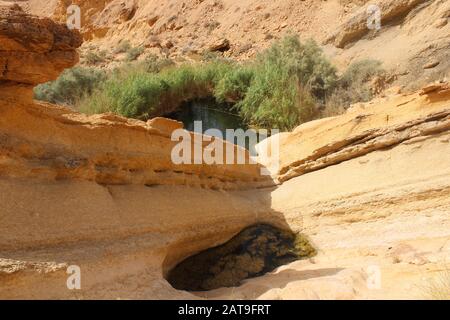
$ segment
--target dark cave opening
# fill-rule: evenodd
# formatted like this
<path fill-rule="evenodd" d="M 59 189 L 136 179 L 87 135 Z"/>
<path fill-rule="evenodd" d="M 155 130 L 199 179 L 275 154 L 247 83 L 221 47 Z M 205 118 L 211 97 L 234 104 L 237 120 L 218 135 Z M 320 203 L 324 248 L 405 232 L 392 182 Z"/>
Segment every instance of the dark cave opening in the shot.
<path fill-rule="evenodd" d="M 300 259 L 310 257 L 317 253 L 304 235 L 285 230 L 266 224 L 258 224 L 246 228 L 224 244 L 203 251 L 185 259 L 168 272 L 167 281 L 176 289 L 190 291 L 206 291 L 224 287 L 230 287 L 239 286 L 243 280 L 260 276 L 272 271 L 278 267 Z"/>

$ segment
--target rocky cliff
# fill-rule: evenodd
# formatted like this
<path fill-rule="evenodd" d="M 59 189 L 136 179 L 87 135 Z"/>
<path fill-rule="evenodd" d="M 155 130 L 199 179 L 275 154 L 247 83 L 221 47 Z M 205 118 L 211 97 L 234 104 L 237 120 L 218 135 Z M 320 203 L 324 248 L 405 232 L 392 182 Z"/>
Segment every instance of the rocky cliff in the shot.
<path fill-rule="evenodd" d="M 192 133 L 188 134 L 192 147 L 191 164 L 181 165 L 174 165 L 171 159 L 171 151 L 179 141 L 171 141 L 171 132 L 182 127 L 181 123 L 164 119 L 153 119 L 147 122 L 128 119 L 109 114 L 87 117 L 62 107 L 32 102 L 32 92 L 33 86 L 56 78 L 61 71 L 76 64 L 78 60 L 78 55 L 75 49 L 81 45 L 81 39 L 77 31 L 69 31 L 65 26 L 55 23 L 49 19 L 42 19 L 25 14 L 19 7 L 3 7 L 0 12 L 0 64 L 1 68 L 0 85 L 1 127 L 3 156 L 1 170 L 2 174 L 26 178 L 37 178 L 57 180 L 68 179 L 82 179 L 105 184 L 138 184 L 151 186 L 162 184 L 173 184 L 192 185 L 216 188 L 238 188 L 248 186 L 266 186 L 271 184 L 271 179 L 260 176 L 260 165 L 203 166 L 194 164 L 195 154 L 194 150 L 196 143 L 202 151 L 210 142 Z M 244 153 L 248 163 L 248 152 L 222 141 L 225 151 L 227 146 L 233 149 L 236 158 L 239 152 Z"/>
<path fill-rule="evenodd" d="M 56 77 L 56 73 L 76 62 L 75 48 L 79 45 L 79 35 L 47 20 L 30 16 L 14 8 L 0 10 L 0 39 L 1 57 L 9 57 L 7 65 L 18 65 L 20 53 L 51 65 L 45 70 L 31 58 L 23 70 L 7 68 L 0 83 L 0 298 L 50 298 L 99 299 L 133 298 L 154 299 L 198 298 L 301 299 L 428 298 L 430 283 L 450 267 L 450 129 L 449 125 L 450 91 L 448 83 L 433 84 L 412 95 L 396 92 L 366 104 L 355 106 L 343 115 L 305 124 L 291 132 L 281 134 L 280 170 L 272 172 L 277 186 L 267 177 L 261 177 L 259 169 L 270 164 L 270 158 L 258 165 L 177 166 L 170 161 L 171 132 L 180 127 L 177 122 L 161 119 L 145 122 L 126 119 L 109 114 L 85 116 L 65 108 L 24 99 L 17 90 L 27 93 L 34 84 Z M 318 253 L 316 257 L 292 262 L 260 277 L 246 280 L 241 286 L 194 293 L 174 289 L 165 279 L 170 271 L 185 258 L 225 242 L 249 225 L 266 224 L 306 235 Z M 81 290 L 70 290 L 67 286 L 67 266 L 79 266 L 81 271 Z M 60 38 L 51 32 L 59 28 L 64 36 Z M 41 34 L 43 41 L 32 41 Z"/>
<path fill-rule="evenodd" d="M 414 90 L 432 80 L 448 77 L 450 44 L 450 3 L 445 0 L 337 0 L 319 1 L 311 0 L 299 1 L 295 0 L 283 1 L 255 0 L 244 1 L 230 0 L 173 1 L 157 0 L 107 0 L 103 1 L 30 0 L 17 2 L 30 12 L 50 16 L 64 23 L 67 18 L 67 6 L 73 3 L 81 7 L 82 34 L 87 41 L 82 49 L 83 54 L 107 52 L 108 56 L 102 66 L 118 64 L 126 55 L 114 53 L 120 41 L 129 40 L 133 46 L 143 46 L 146 52 L 178 59 L 199 60 L 205 51 L 216 50 L 220 54 L 239 60 L 252 57 L 288 32 L 296 32 L 302 39 L 313 38 L 323 46 L 328 56 L 343 70 L 352 62 L 368 58 L 383 61 L 383 66 L 397 83 Z M 380 10 L 380 30 L 367 28 L 367 22 L 372 13 L 367 11 L 369 5 L 377 5 Z"/>
<path fill-rule="evenodd" d="M 77 64 L 79 57 L 76 49 L 82 44 L 82 37 L 76 32 L 71 32 L 64 26 L 57 24 L 50 19 L 43 19 L 24 13 L 20 6 L 0 6 L 0 83 L 3 100 L 8 95 L 15 100 L 22 99 L 32 100 L 32 90 L 35 85 L 56 79 L 63 70 Z"/>

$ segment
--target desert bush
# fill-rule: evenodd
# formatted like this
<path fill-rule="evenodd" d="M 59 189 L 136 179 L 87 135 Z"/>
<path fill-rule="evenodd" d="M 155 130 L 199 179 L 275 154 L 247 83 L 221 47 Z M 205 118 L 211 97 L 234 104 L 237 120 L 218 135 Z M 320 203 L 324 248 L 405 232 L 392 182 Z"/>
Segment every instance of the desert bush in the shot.
<path fill-rule="evenodd" d="M 218 60 L 222 59 L 222 56 L 216 52 L 213 52 L 209 50 L 203 50 L 200 55 L 201 55 L 201 58 L 200 58 L 202 62 L 208 62 L 216 60 Z"/>
<path fill-rule="evenodd" d="M 204 26 L 208 31 L 210 33 L 216 29 L 220 26 L 220 23 L 217 21 L 215 20 L 211 20 L 213 21 L 206 22 L 205 21 Z"/>
<path fill-rule="evenodd" d="M 385 73 L 381 66 L 381 62 L 376 60 L 362 60 L 351 64 L 342 77 L 339 82 L 339 87 L 346 89 L 349 94 L 349 98 L 351 102 L 362 101 L 368 101 L 373 98 L 373 95 L 368 84 L 368 82 L 376 76 L 380 76 Z"/>
<path fill-rule="evenodd" d="M 93 91 L 97 87 L 105 80 L 105 73 L 91 68 L 74 67 L 74 68 L 65 70 L 57 80 L 39 85 L 34 89 L 35 97 L 36 99 L 66 105 L 76 105 L 83 96 L 89 96 Z"/>
<path fill-rule="evenodd" d="M 197 98 L 212 96 L 215 84 L 228 70 L 229 66 L 223 63 L 211 63 L 201 66 L 188 64 L 176 67 L 171 67 L 164 69 L 158 73 L 150 73 L 142 69 L 120 69 L 113 72 L 110 76 L 95 93 L 81 102 L 80 108 L 83 112 L 92 113 L 107 111 L 115 112 L 128 117 L 145 118 L 151 116 L 163 115 L 173 111 L 183 102 Z"/>
<path fill-rule="evenodd" d="M 85 62 L 89 65 L 95 65 L 97 64 L 105 61 L 105 58 L 94 52 L 90 51 L 86 53 L 84 57 Z"/>
<path fill-rule="evenodd" d="M 112 58 L 110 52 L 104 49 L 102 50 L 100 50 L 98 54 L 100 58 L 102 58 L 104 60 L 110 60 Z"/>
<path fill-rule="evenodd" d="M 436 300 L 450 300 L 450 270 L 445 270 L 436 275 L 434 278 L 429 280 L 425 285 L 421 286 L 422 290 L 424 294 L 427 299 Z"/>
<path fill-rule="evenodd" d="M 342 113 L 349 104 L 358 101 L 366 101 L 371 94 L 367 81 L 383 72 L 379 62 L 367 60 L 355 63 L 339 78 L 333 65 L 327 60 L 319 46 L 312 39 L 303 43 L 295 36 L 290 35 L 277 41 L 268 49 L 257 56 L 253 61 L 238 63 L 218 57 L 197 63 L 186 63 L 175 65 L 170 59 L 162 59 L 150 54 L 145 60 L 126 64 L 108 74 L 107 78 L 99 86 L 86 88 L 86 92 L 77 94 L 83 97 L 75 106 L 85 113 L 95 113 L 109 111 L 129 117 L 144 119 L 150 117 L 164 115 L 174 111 L 184 102 L 194 99 L 213 97 L 219 102 L 225 102 L 233 105 L 232 110 L 237 113 L 249 124 L 258 127 L 290 130 L 301 123 L 324 116 Z"/>
<path fill-rule="evenodd" d="M 336 87 L 328 96 L 326 100 L 326 105 L 322 115 L 327 116 L 333 116 L 341 113 L 352 104 L 356 102 L 366 102 L 371 100 L 374 95 L 369 82 L 375 77 L 384 75 L 385 72 L 381 65 L 381 62 L 376 60 L 363 60 L 352 63 L 337 82 Z"/>
<path fill-rule="evenodd" d="M 123 40 L 119 42 L 117 46 L 113 51 L 114 55 L 115 54 L 125 53 L 129 51 L 132 47 L 129 41 L 127 40 Z"/>
<path fill-rule="evenodd" d="M 236 107 L 243 118 L 250 123 L 259 126 L 277 128 L 284 130 L 289 130 L 303 122 L 311 120 L 318 112 L 318 107 L 325 97 L 326 92 L 333 89 L 337 79 L 336 70 L 324 56 L 319 46 L 312 39 L 302 44 L 297 37 L 290 35 L 274 43 L 273 46 L 258 56 L 255 62 L 251 65 L 253 76 L 249 86 L 242 100 L 237 103 Z"/>
<path fill-rule="evenodd" d="M 328 97 L 326 98 L 326 102 L 324 107 L 322 111 L 322 117 L 327 117 L 336 116 L 341 114 L 345 112 L 352 102 L 353 101 L 348 91 L 340 87 L 338 87 L 330 93 Z"/>
<path fill-rule="evenodd" d="M 382 63 L 380 61 L 369 59 L 357 61 L 350 65 L 343 75 L 340 81 L 343 87 L 350 87 L 350 86 L 358 83 L 362 83 L 366 82 L 376 75 L 380 75 L 385 72 L 381 67 Z"/>
<path fill-rule="evenodd" d="M 126 60 L 128 61 L 132 61 L 136 60 L 139 56 L 141 56 L 144 51 L 144 48 L 142 47 L 132 47 L 134 48 L 130 48 L 127 52 Z"/>
<path fill-rule="evenodd" d="M 171 59 L 167 58 L 161 58 L 156 55 L 152 54 L 150 54 L 146 56 L 144 60 L 139 66 L 141 68 L 147 72 L 152 73 L 158 73 L 162 71 L 164 69 L 169 67 L 173 67 L 175 64 Z"/>

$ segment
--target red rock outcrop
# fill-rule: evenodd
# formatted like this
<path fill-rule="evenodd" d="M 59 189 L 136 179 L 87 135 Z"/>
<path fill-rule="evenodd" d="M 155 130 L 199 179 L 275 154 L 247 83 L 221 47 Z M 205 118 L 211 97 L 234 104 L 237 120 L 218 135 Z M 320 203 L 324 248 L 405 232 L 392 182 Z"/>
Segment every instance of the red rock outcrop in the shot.
<path fill-rule="evenodd" d="M 32 89 L 35 85 L 56 79 L 64 69 L 74 66 L 78 61 L 79 57 L 76 50 L 82 43 L 81 37 L 77 31 L 68 30 L 66 26 L 58 24 L 47 18 L 40 18 L 24 13 L 19 6 L 0 6 L 0 98 L 12 97 L 17 100 L 25 97 L 30 99 L 32 95 Z"/>

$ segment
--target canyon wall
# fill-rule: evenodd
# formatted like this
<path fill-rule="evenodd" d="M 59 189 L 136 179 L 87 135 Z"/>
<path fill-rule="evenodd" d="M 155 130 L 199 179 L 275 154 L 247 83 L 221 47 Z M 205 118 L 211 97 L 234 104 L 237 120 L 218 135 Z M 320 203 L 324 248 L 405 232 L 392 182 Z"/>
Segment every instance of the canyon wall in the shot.
<path fill-rule="evenodd" d="M 160 279 L 144 290 L 151 297 L 184 296 L 170 287 L 161 276 L 179 260 L 200 249 L 222 242 L 245 227 L 262 220 L 286 227 L 280 215 L 272 215 L 267 192 L 261 197 L 244 190 L 274 186 L 272 178 L 260 175 L 260 164 L 213 165 L 197 164 L 175 165 L 171 159 L 171 151 L 177 142 L 171 140 L 171 133 L 178 129 L 182 130 L 182 124 L 172 120 L 157 118 L 146 122 L 128 119 L 111 114 L 98 115 L 89 117 L 59 106 L 31 101 L 33 85 L 53 79 L 65 68 L 70 67 L 77 62 L 76 48 L 82 43 L 79 34 L 49 20 L 27 15 L 17 7 L 2 7 L 0 11 L 0 43 L 3 72 L 0 84 L 0 187 L 1 191 L 0 226 L 0 298 L 50 298 L 77 297 L 77 292 L 65 291 L 66 285 L 59 280 L 65 277 L 67 265 L 79 265 L 86 274 L 82 285 L 92 291 L 86 297 L 111 297 L 102 288 L 106 278 L 94 274 L 110 266 L 113 277 L 135 277 L 133 270 L 148 270 L 142 278 Z M 199 135 L 185 131 L 192 149 L 199 147 L 202 153 L 211 142 L 196 139 Z M 243 153 L 248 161 L 248 151 L 217 139 L 217 143 Z M 30 57 L 23 68 L 19 68 L 23 57 Z M 161 284 L 167 289 L 159 293 L 156 289 Z M 118 258 L 120 268 L 111 258 L 113 254 Z M 108 248 L 109 254 L 105 254 L 101 247 Z"/>
<path fill-rule="evenodd" d="M 345 70 L 350 63 L 364 59 L 375 59 L 381 61 L 388 72 L 391 80 L 414 91 L 429 82 L 449 76 L 450 28 L 450 3 L 445 0 L 379 0 L 375 1 L 357 0 L 299 1 L 295 0 L 283 1 L 255 0 L 242 1 L 232 0 L 173 1 L 157 0 L 110 0 L 102 1 L 30 0 L 16 2 L 30 12 L 52 17 L 62 22 L 67 20 L 67 6 L 73 3 L 80 6 L 82 33 L 86 41 L 82 48 L 82 54 L 107 52 L 109 57 L 100 65 L 105 66 L 117 65 L 127 55 L 114 53 L 120 41 L 127 40 L 134 46 L 142 46 L 146 52 L 182 61 L 189 60 L 200 60 L 205 52 L 222 48 L 215 53 L 238 60 L 251 58 L 290 31 L 298 34 L 302 40 L 312 38 L 323 47 L 327 55 L 341 70 Z M 367 22 L 374 14 L 373 10 L 368 13 L 368 5 L 377 5 L 380 10 L 380 29 L 368 27 Z"/>
<path fill-rule="evenodd" d="M 450 91 L 448 83 L 435 83 L 413 94 L 392 93 L 372 102 L 355 106 L 343 115 L 305 124 L 291 132 L 280 134 L 280 169 L 270 177 L 261 176 L 260 169 L 270 166 L 270 158 L 257 165 L 174 165 L 169 154 L 175 142 L 170 139 L 171 131 L 181 128 L 179 123 L 165 119 L 155 119 L 148 122 L 127 119 L 110 114 L 87 116 L 60 106 L 32 101 L 30 92 L 33 85 L 56 77 L 58 72 L 76 63 L 76 49 L 80 43 L 79 36 L 48 20 L 27 15 L 17 8 L 1 8 L 0 13 L 0 50 L 4 58 L 0 87 L 0 298 L 145 299 L 209 298 L 298 299 L 428 298 L 428 292 L 422 287 L 450 266 L 450 129 L 449 125 Z M 261 277 L 246 280 L 242 286 L 195 293 L 175 290 L 165 279 L 169 270 L 185 258 L 226 241 L 246 227 L 258 223 L 266 223 L 306 235 L 318 251 L 317 257 L 291 263 Z M 70 290 L 67 286 L 68 266 L 79 266 L 81 271 L 81 290 Z M 31 57 L 24 69 L 5 67 L 18 65 L 22 56 L 35 57 L 49 67 L 43 70 Z M 373 268 L 381 273 L 381 283 L 374 287 L 369 285 Z M 23 43 L 22 39 L 33 39 L 32 35 L 43 35 L 42 40 Z M 62 38 L 56 37 L 53 31 L 62 28 Z"/>

